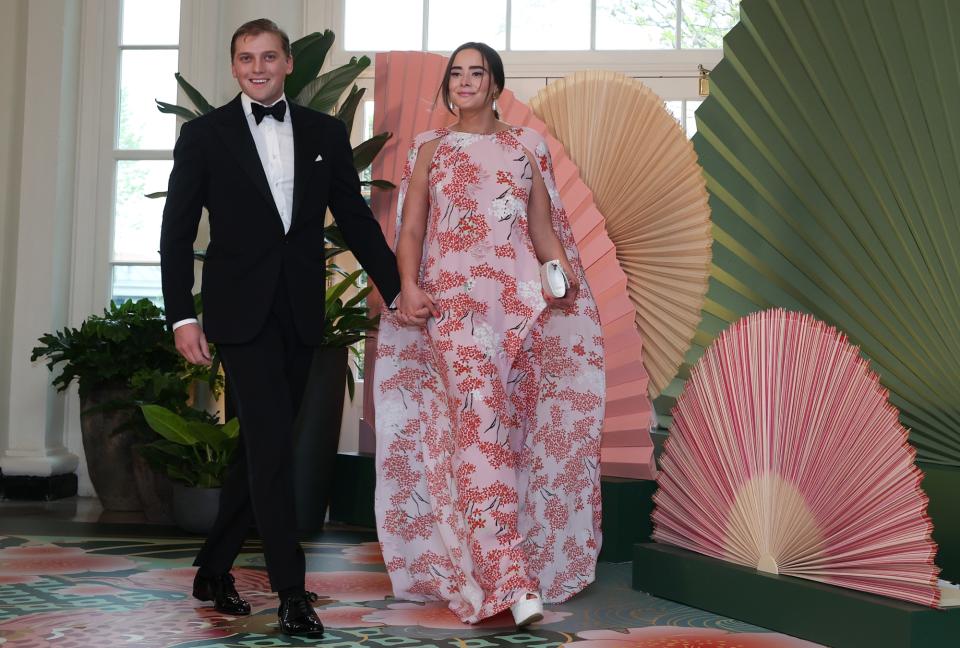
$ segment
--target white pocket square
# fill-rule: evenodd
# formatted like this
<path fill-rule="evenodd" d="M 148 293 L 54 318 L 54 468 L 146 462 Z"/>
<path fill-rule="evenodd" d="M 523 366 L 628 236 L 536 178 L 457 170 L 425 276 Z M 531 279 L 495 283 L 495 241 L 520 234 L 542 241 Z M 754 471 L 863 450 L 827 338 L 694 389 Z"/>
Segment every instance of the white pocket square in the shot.
<path fill-rule="evenodd" d="M 318 154 L 315 160 L 315 162 L 319 162 L 323 160 L 322 156 L 319 154 Z"/>

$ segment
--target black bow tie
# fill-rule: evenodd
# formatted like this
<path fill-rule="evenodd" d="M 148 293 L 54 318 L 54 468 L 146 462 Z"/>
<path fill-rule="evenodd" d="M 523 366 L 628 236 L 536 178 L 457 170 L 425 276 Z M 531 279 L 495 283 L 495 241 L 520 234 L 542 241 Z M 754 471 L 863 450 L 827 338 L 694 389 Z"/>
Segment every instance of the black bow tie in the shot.
<path fill-rule="evenodd" d="M 268 108 L 258 103 L 251 102 L 252 113 L 258 126 L 265 116 L 271 116 L 276 120 L 280 122 L 284 121 L 286 110 L 286 101 L 280 100 Z"/>

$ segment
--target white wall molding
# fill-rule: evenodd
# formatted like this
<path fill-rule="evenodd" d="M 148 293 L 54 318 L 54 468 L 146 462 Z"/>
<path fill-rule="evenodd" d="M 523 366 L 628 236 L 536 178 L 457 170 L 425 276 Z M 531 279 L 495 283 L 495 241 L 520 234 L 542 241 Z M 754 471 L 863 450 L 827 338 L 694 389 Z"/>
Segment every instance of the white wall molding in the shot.
<path fill-rule="evenodd" d="M 17 269 L 14 292 L 9 395 L 9 409 L 6 420 L 6 443 L 0 455 L 0 465 L 5 475 L 50 475 L 71 472 L 77 467 L 78 457 L 67 450 L 65 435 L 65 398 L 53 390 L 47 368 L 28 359 L 39 335 L 65 325 L 70 307 L 70 276 L 72 271 L 79 90 L 79 60 L 83 3 L 66 0 L 50 0 L 27 4 L 24 98 L 28 96 L 30 109 L 24 111 L 17 241 Z"/>
<path fill-rule="evenodd" d="M 26 22 L 27 0 L 17 0 L 8 4 L 4 22 L 0 26 L 0 56 L 6 63 L 0 71 L 0 84 L 7 89 L 0 110 L 0 451 L 7 447 L 10 394 L 12 349 L 11 345 L 17 269 L 17 247 L 20 196 L 23 116 L 25 109 Z"/>

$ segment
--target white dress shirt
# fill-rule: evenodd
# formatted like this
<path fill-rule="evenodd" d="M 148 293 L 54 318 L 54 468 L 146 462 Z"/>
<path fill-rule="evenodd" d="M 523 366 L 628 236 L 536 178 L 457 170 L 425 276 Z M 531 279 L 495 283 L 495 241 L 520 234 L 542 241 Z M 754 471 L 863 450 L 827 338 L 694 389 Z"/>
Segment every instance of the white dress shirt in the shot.
<path fill-rule="evenodd" d="M 253 100 L 245 94 L 241 93 L 241 104 L 275 203 L 280 216 L 285 233 L 289 231 L 292 220 L 294 177 L 294 143 L 291 111 L 288 104 L 283 123 L 279 122 L 271 116 L 264 116 L 260 124 L 256 123 L 251 107 Z M 197 318 L 186 318 L 171 325 L 173 330 L 190 323 L 197 323 Z M 277 101 L 286 100 L 283 94 Z"/>

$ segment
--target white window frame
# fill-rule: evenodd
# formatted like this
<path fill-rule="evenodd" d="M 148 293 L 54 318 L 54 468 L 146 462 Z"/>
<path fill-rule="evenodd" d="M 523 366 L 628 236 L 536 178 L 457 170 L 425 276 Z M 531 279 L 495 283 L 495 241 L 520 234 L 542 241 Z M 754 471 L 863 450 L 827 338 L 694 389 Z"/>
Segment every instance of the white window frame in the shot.
<path fill-rule="evenodd" d="M 507 87 L 512 79 L 544 79 L 544 84 L 581 70 L 600 69 L 616 71 L 644 81 L 666 100 L 699 100 L 698 88 L 699 64 L 710 70 L 722 59 L 722 49 L 688 49 L 675 48 L 651 50 L 620 50 L 530 51 L 508 50 L 501 53 L 507 73 Z M 351 57 L 366 54 L 375 59 L 375 53 L 345 50 L 343 46 L 345 19 L 345 0 L 304 0 L 304 32 L 321 31 L 328 27 L 338 36 L 328 56 L 328 65 L 335 67 L 348 62 Z M 374 74 L 372 65 L 360 78 L 372 78 Z M 592 0 L 591 21 L 595 20 L 596 0 Z M 591 26 L 591 49 L 595 44 L 595 30 Z M 424 29 L 422 46 L 426 48 L 427 33 Z M 429 18 L 425 10 L 424 25 L 428 24 Z M 661 82 L 647 82 L 656 79 Z"/>
<path fill-rule="evenodd" d="M 120 46 L 122 0 L 101 0 L 90 3 L 83 16 L 81 95 L 79 123 L 77 190 L 74 236 L 74 272 L 71 290 L 71 321 L 81 321 L 90 314 L 99 312 L 108 305 L 112 294 L 113 266 L 118 265 L 158 266 L 158 262 L 113 262 L 113 235 L 117 163 L 124 160 L 172 160 L 172 150 L 120 149 L 116 146 L 119 114 L 121 49 L 162 49 L 166 47 Z M 188 78 L 193 78 L 193 72 L 203 72 L 202 63 L 191 56 L 206 37 L 199 34 L 209 22 L 198 20 L 204 12 L 201 0 L 181 0 L 179 45 L 167 49 L 179 49 L 178 70 Z M 189 105 L 187 97 L 178 89 L 177 103 Z M 163 186 L 154 190 L 161 191 L 167 187 Z"/>

